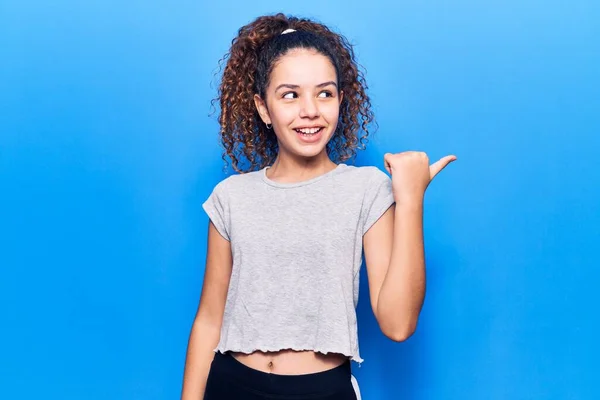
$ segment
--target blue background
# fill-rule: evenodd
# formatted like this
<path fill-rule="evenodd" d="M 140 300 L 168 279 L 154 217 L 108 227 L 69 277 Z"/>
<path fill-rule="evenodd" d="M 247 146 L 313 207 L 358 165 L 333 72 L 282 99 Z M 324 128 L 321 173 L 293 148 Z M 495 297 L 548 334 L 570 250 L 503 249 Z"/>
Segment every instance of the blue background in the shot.
<path fill-rule="evenodd" d="M 223 175 L 215 117 L 208 117 L 218 81 L 212 77 L 238 28 L 260 14 L 278 11 L 318 18 L 351 39 L 365 68 L 380 129 L 355 163 L 383 167 L 383 153 L 423 149 L 433 160 L 452 152 L 459 157 L 427 190 L 425 223 L 428 270 L 428 293 L 417 333 L 405 343 L 392 343 L 379 332 L 369 307 L 365 279 L 359 307 L 360 337 L 365 364 L 355 370 L 365 399 L 598 399 L 600 369 L 598 272 L 600 235 L 600 3 L 593 1 L 403 1 L 392 3 L 303 1 L 283 6 L 281 1 L 52 1 L 2 1 L 0 9 L 0 399 L 175 399 L 179 396 L 188 335 L 199 297 L 204 265 L 207 218 L 200 205 Z"/>

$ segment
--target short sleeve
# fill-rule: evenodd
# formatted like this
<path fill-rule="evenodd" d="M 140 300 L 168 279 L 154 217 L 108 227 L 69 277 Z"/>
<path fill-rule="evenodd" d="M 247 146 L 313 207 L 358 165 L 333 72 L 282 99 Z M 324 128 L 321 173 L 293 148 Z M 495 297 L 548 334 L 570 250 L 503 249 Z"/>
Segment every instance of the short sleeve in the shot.
<path fill-rule="evenodd" d="M 224 182 L 221 182 L 216 185 L 211 194 L 202 206 L 213 224 L 222 237 L 230 241 L 230 211 L 227 194 L 224 187 Z"/>
<path fill-rule="evenodd" d="M 373 166 L 373 172 L 369 180 L 364 198 L 363 209 L 363 227 L 362 234 L 364 235 L 371 227 L 395 202 L 393 194 L 391 178 L 379 169 Z"/>

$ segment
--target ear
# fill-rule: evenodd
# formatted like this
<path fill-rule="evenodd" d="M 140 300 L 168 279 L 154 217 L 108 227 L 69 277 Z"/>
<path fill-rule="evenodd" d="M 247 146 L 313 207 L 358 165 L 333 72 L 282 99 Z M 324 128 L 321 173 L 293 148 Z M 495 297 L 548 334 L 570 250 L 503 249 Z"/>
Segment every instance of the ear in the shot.
<path fill-rule="evenodd" d="M 253 98 L 254 100 L 255 106 L 262 120 L 265 124 L 271 124 L 271 120 L 269 114 L 265 101 L 257 94 L 255 94 Z"/>
<path fill-rule="evenodd" d="M 344 94 L 343 90 L 340 90 L 339 95 L 339 104 L 340 106 L 343 100 Z"/>

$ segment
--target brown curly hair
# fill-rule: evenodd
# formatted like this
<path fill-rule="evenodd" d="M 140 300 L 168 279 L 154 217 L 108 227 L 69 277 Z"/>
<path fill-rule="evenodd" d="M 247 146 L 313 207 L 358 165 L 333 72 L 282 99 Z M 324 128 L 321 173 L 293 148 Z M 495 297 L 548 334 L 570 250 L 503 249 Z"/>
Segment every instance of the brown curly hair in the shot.
<path fill-rule="evenodd" d="M 257 93 L 263 97 L 273 66 L 278 59 L 294 48 L 308 48 L 316 50 L 329 58 L 336 69 L 339 89 L 344 93 L 336 132 L 327 145 L 327 152 L 334 162 L 339 163 L 354 158 L 356 151 L 365 149 L 369 133 L 368 127 L 374 120 L 370 100 L 366 93 L 367 86 L 364 77 L 357 64 L 352 46 L 345 37 L 332 31 L 326 26 L 311 20 L 288 16 L 280 13 L 275 15 L 262 16 L 239 29 L 238 36 L 233 39 L 230 51 L 218 62 L 221 67 L 226 60 L 217 97 L 212 101 L 220 103 L 220 138 L 224 151 L 222 157 L 227 166 L 227 156 L 231 159 L 233 169 L 240 173 L 260 169 L 272 163 L 277 156 L 278 144 L 275 134 L 263 125 L 252 97 Z M 290 28 L 302 33 L 298 35 L 280 35 L 283 31 Z"/>

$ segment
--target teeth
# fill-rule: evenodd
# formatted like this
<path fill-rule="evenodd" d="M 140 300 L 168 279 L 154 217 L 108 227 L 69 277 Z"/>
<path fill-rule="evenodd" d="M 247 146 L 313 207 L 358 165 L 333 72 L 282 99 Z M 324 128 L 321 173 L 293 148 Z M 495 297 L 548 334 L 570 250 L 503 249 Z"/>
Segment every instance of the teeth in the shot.
<path fill-rule="evenodd" d="M 297 129 L 297 131 L 298 131 L 305 134 L 314 134 L 318 132 L 321 128 L 320 127 L 318 128 L 305 128 Z"/>

